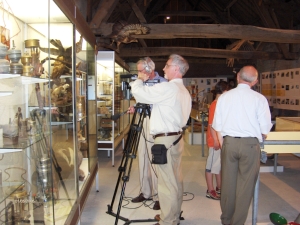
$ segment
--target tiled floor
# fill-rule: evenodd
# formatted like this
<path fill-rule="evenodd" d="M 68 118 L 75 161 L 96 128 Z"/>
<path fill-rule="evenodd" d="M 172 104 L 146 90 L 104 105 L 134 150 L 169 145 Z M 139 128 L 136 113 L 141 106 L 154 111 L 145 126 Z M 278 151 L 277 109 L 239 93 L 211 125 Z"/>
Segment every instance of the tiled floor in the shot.
<path fill-rule="evenodd" d="M 272 212 L 277 212 L 284 216 L 289 222 L 294 221 L 300 212 L 300 158 L 290 154 L 281 154 L 278 158 L 278 163 L 284 167 L 284 172 L 277 173 L 276 177 L 273 173 L 260 173 L 259 201 L 258 208 L 257 224 L 262 225 L 271 225 L 269 214 Z M 221 213 L 219 201 L 209 199 L 205 197 L 206 188 L 205 175 L 204 171 L 206 158 L 201 156 L 201 145 L 190 145 L 186 143 L 183 158 L 184 192 L 185 191 L 183 206 L 182 207 L 184 220 L 181 221 L 180 225 L 217 225 L 221 224 L 219 219 Z M 115 167 L 111 167 L 111 159 L 107 157 L 106 151 L 98 151 L 99 163 L 99 192 L 95 192 L 95 183 L 89 195 L 87 202 L 81 217 L 80 225 L 101 225 L 126 224 L 120 218 L 116 224 L 116 217 L 110 215 L 106 213 L 108 209 L 107 205 L 113 205 L 113 212 L 117 213 L 122 184 L 120 183 L 115 200 L 112 202 L 114 192 L 119 174 L 118 169 L 123 153 L 120 147 L 115 154 Z M 151 225 L 155 222 L 137 222 L 133 220 L 140 220 L 152 219 L 159 211 L 155 211 L 145 205 L 128 201 L 123 201 L 121 210 L 119 215 L 132 221 L 130 224 L 140 224 Z M 138 170 L 137 165 L 137 159 L 134 158 L 129 180 L 126 184 L 125 191 L 125 197 L 135 197 L 139 192 Z M 252 224 L 252 207 L 250 207 L 246 224 L 248 225 Z M 272 166 L 272 160 L 268 160 L 267 164 Z M 205 149 L 205 155 L 207 155 L 207 149 Z M 153 204 L 151 201 L 146 204 Z"/>

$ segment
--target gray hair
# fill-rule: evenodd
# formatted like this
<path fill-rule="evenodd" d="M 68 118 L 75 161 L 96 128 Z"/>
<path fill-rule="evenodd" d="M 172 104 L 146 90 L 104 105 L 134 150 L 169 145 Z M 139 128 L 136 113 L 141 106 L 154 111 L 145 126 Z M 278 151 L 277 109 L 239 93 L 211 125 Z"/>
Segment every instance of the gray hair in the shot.
<path fill-rule="evenodd" d="M 170 59 L 173 61 L 171 62 L 175 64 L 180 67 L 179 68 L 181 75 L 184 76 L 188 70 L 189 69 L 189 65 L 187 61 L 181 56 L 176 54 L 173 54 L 169 56 L 169 60 Z"/>
<path fill-rule="evenodd" d="M 141 58 L 137 63 L 138 64 L 143 64 L 143 65 L 146 70 L 147 72 L 151 72 L 155 70 L 155 64 L 150 57 L 143 57 L 145 58 Z M 150 70 L 151 71 L 147 71 L 149 68 Z M 148 69 L 146 69 L 147 67 Z"/>
<path fill-rule="evenodd" d="M 243 81 L 251 83 L 257 80 L 258 76 L 258 72 L 255 67 L 254 67 L 250 65 L 249 66 L 245 66 L 239 71 L 240 79 L 244 80 Z"/>

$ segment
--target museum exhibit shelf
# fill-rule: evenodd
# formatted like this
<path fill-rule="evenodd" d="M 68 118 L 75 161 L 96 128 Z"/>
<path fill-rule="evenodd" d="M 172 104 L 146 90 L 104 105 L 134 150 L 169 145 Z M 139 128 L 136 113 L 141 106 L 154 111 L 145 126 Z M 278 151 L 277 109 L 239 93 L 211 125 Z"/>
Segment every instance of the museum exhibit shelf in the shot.
<path fill-rule="evenodd" d="M 128 72 L 116 62 L 115 57 L 115 52 L 111 51 L 99 51 L 97 57 L 96 64 L 97 62 L 97 82 L 96 86 L 97 108 L 97 132 L 98 150 L 108 150 L 108 157 L 112 157 L 112 164 L 114 167 L 114 150 L 120 143 L 124 144 L 124 138 L 129 128 L 129 121 L 130 115 L 124 114 L 115 120 L 111 119 L 112 115 L 116 115 L 120 114 L 128 109 L 130 100 L 125 98 L 122 90 L 121 75 Z"/>
<path fill-rule="evenodd" d="M 0 211 L 0 224 L 78 224 L 86 199 L 98 170 L 97 162 L 96 131 L 90 133 L 88 116 L 90 111 L 95 111 L 95 105 L 88 104 L 90 99 L 88 93 L 96 91 L 88 90 L 88 77 L 95 77 L 95 60 L 94 43 L 90 44 L 85 38 L 86 34 L 76 27 L 76 19 L 70 15 L 66 16 L 62 9 L 68 12 L 64 1 L 36 0 L 21 1 L 17 0 L 10 0 L 1 4 L 0 11 L 3 16 L 0 20 L 1 41 L 0 46 Z M 31 10 L 33 5 L 40 10 L 35 13 Z M 69 7 L 75 7 L 73 2 Z"/>

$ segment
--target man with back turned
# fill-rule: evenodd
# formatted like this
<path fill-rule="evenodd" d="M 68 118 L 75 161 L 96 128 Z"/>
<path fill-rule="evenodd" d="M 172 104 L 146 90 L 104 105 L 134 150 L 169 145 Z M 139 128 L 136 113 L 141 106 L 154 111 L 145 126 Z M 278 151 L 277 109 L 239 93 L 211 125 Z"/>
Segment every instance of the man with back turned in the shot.
<path fill-rule="evenodd" d="M 221 154 L 222 181 L 221 194 L 221 211 L 222 209 L 221 220 L 222 224 L 240 225 L 244 224 L 247 218 L 248 210 L 253 196 L 254 190 L 258 175 L 260 166 L 260 158 L 261 152 L 259 143 L 265 139 L 272 126 L 268 102 L 264 96 L 250 88 L 257 83 L 258 74 L 257 70 L 252 66 L 244 66 L 237 75 L 238 86 L 220 96 L 217 103 L 213 124 L 213 128 L 217 131 L 218 138 L 222 147 Z"/>

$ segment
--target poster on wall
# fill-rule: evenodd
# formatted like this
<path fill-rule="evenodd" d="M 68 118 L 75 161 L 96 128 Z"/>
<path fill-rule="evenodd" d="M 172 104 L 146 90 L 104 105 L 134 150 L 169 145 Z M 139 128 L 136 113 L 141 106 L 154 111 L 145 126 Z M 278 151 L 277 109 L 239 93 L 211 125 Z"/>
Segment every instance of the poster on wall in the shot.
<path fill-rule="evenodd" d="M 200 105 L 204 101 L 206 101 L 206 103 L 211 103 L 212 99 L 212 96 L 211 91 L 215 89 L 215 85 L 220 81 L 222 80 L 227 81 L 227 77 L 220 77 L 216 78 L 183 78 L 184 85 L 185 85 L 191 95 L 192 99 L 193 105 L 197 104 Z"/>
<path fill-rule="evenodd" d="M 299 102 L 300 98 L 300 91 L 299 87 L 300 81 L 300 68 L 294 68 L 296 69 L 281 70 L 261 73 L 261 84 L 262 94 L 268 99 L 269 105 L 279 109 L 300 110 L 300 106 Z"/>

